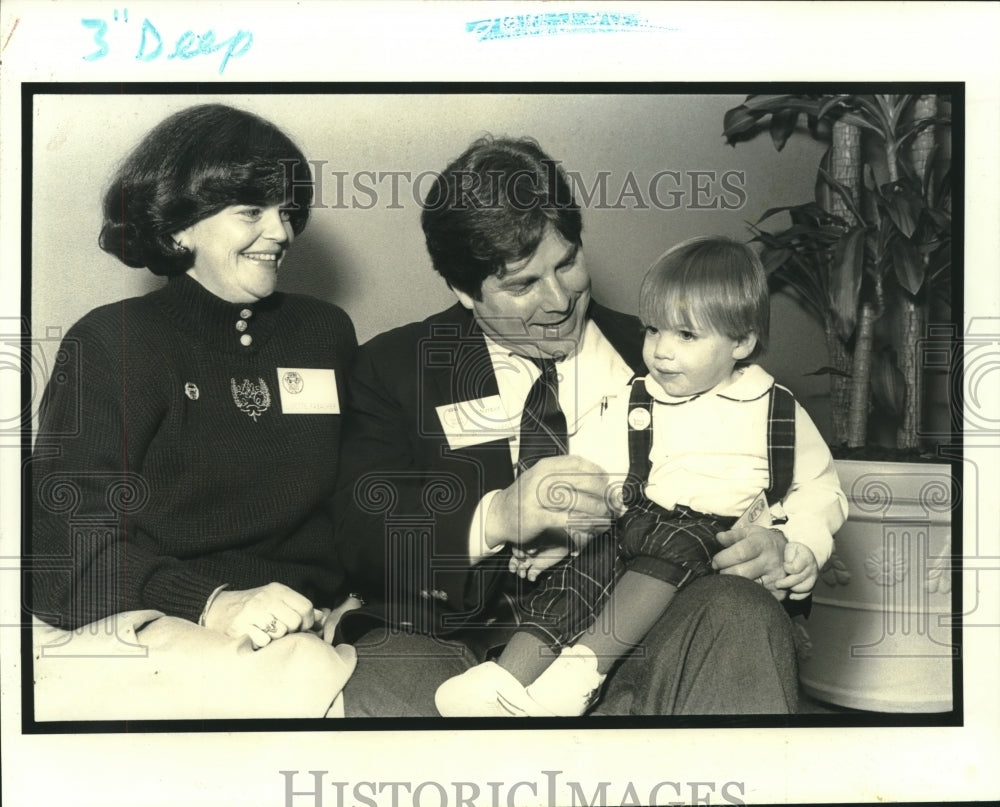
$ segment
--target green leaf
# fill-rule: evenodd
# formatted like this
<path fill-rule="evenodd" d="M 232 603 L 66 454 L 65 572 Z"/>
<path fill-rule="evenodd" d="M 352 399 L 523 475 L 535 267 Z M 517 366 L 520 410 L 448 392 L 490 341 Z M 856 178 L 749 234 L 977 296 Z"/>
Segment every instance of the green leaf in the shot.
<path fill-rule="evenodd" d="M 820 160 L 818 172 L 816 176 L 814 187 L 814 199 L 816 204 L 824 210 L 829 210 L 832 205 L 829 185 L 823 179 L 822 172 L 829 172 L 831 164 L 833 148 L 831 144 L 826 150 Z"/>
<path fill-rule="evenodd" d="M 723 136 L 727 138 L 730 142 L 735 138 L 753 131 L 757 126 L 760 116 L 751 115 L 743 105 L 729 110 L 725 113 L 724 120 L 724 127 Z"/>
<path fill-rule="evenodd" d="M 786 248 L 766 250 L 762 255 L 762 262 L 767 275 L 772 274 L 783 266 L 794 254 L 793 250 Z"/>
<path fill-rule="evenodd" d="M 878 122 L 887 139 L 894 137 L 899 110 L 897 96 L 886 94 L 877 94 L 873 96 L 866 96 L 874 102 L 877 112 L 872 113 L 873 120 Z M 865 96 L 859 96 L 859 102 L 864 103 Z"/>
<path fill-rule="evenodd" d="M 801 205 L 780 206 L 766 210 L 757 221 L 757 225 L 776 215 L 787 212 L 793 222 L 810 224 L 816 226 L 823 222 L 840 222 L 838 218 L 827 212 L 815 203 L 811 202 Z"/>
<path fill-rule="evenodd" d="M 897 96 L 895 95 L 875 96 L 880 99 L 884 99 L 886 111 L 889 123 L 889 131 L 893 133 L 898 133 L 899 129 L 899 123 L 905 112 L 915 99 L 915 96 L 907 94 Z"/>
<path fill-rule="evenodd" d="M 803 374 L 807 376 L 813 375 L 817 376 L 822 375 L 835 375 L 848 378 L 852 377 L 850 373 L 831 366 L 824 366 L 812 372 Z"/>
<path fill-rule="evenodd" d="M 878 186 L 872 166 L 867 163 L 865 163 L 862 174 L 864 187 L 871 193 L 877 193 Z"/>
<path fill-rule="evenodd" d="M 870 171 L 874 185 L 880 187 L 889 181 L 889 172 L 886 151 L 883 143 L 871 136 L 862 136 L 862 158 L 866 171 Z"/>
<path fill-rule="evenodd" d="M 950 126 L 951 122 L 950 118 L 944 117 L 934 117 L 932 118 L 922 118 L 906 126 L 901 129 L 901 134 L 898 139 L 898 143 L 901 145 L 905 143 L 911 138 L 928 127 L 933 125 L 946 126 Z"/>
<path fill-rule="evenodd" d="M 781 110 L 774 113 L 771 118 L 770 129 L 771 138 L 777 151 L 781 151 L 790 136 L 794 132 L 800 113 L 794 110 Z"/>
<path fill-rule="evenodd" d="M 767 94 L 753 94 L 746 97 L 742 105 L 748 109 L 757 109 L 763 106 L 768 113 L 772 110 L 769 107 L 775 104 L 782 105 L 796 96 L 785 94 L 773 95 Z"/>
<path fill-rule="evenodd" d="M 889 216 L 893 223 L 905 239 L 910 239 L 916 230 L 920 213 L 923 208 L 922 200 L 906 190 L 897 187 L 896 192 L 889 196 L 881 206 Z"/>
<path fill-rule="evenodd" d="M 847 188 L 824 169 L 820 167 L 819 174 L 822 178 L 843 200 L 856 219 L 860 223 L 864 223 L 865 220 Z"/>
<path fill-rule="evenodd" d="M 951 275 L 951 247 L 950 242 L 945 244 L 938 250 L 932 254 L 928 262 L 927 269 L 928 280 L 932 283 L 950 289 Z"/>
<path fill-rule="evenodd" d="M 891 249 L 892 260 L 897 280 L 911 295 L 917 295 L 922 287 L 925 277 L 925 267 L 919 251 L 908 239 L 897 238 L 892 240 Z"/>
<path fill-rule="evenodd" d="M 758 95 L 750 96 L 745 100 L 744 105 L 748 110 L 761 113 L 773 113 L 777 111 L 795 108 L 801 111 L 815 110 L 816 101 L 810 99 L 806 96 L 785 94 L 783 95 Z"/>
<path fill-rule="evenodd" d="M 933 178 L 935 174 L 937 161 L 941 151 L 939 143 L 936 140 L 932 147 L 925 166 L 925 172 L 921 182 L 921 195 L 924 200 L 928 199 L 928 193 L 933 184 Z"/>
<path fill-rule="evenodd" d="M 926 212 L 936 226 L 939 230 L 946 231 L 950 234 L 952 221 L 950 215 L 944 211 L 934 208 L 927 208 Z"/>
<path fill-rule="evenodd" d="M 857 319 L 857 311 L 860 294 L 864 260 L 864 230 L 859 228 L 847 232 L 837 245 L 831 267 L 830 288 L 831 300 L 831 310 L 835 318 L 839 335 L 845 340 L 849 339 L 854 330 Z"/>
<path fill-rule="evenodd" d="M 827 308 L 826 296 L 811 280 L 810 276 L 803 274 L 797 270 L 793 271 L 786 271 L 787 267 L 768 277 L 769 285 L 772 291 L 786 293 L 796 300 L 806 313 L 811 316 L 821 325 L 824 321 L 824 315 Z"/>
<path fill-rule="evenodd" d="M 948 166 L 940 180 L 937 184 L 934 197 L 938 208 L 950 213 L 951 193 L 951 166 L 949 161 Z"/>
<path fill-rule="evenodd" d="M 892 241 L 899 237 L 897 232 L 892 225 L 883 222 L 883 225 L 879 227 L 876 236 L 874 250 L 877 261 L 881 262 L 884 256 L 889 253 Z"/>
<path fill-rule="evenodd" d="M 852 125 L 872 131 L 884 140 L 885 135 L 882 129 L 859 115 L 845 111 L 840 117 L 841 120 Z"/>
<path fill-rule="evenodd" d="M 881 131 L 887 131 L 886 126 L 888 119 L 884 116 L 882 108 L 876 96 L 868 95 L 852 96 L 853 104 L 862 110 L 867 119 L 871 121 L 873 125 L 877 124 Z"/>
<path fill-rule="evenodd" d="M 782 235 L 794 239 L 801 239 L 814 240 L 823 237 L 823 230 L 815 225 L 810 220 L 805 223 L 796 223 L 782 232 Z"/>
<path fill-rule="evenodd" d="M 871 388 L 873 400 L 879 408 L 897 420 L 902 418 L 904 411 L 907 394 L 905 377 L 899 368 L 895 350 L 885 345 L 881 351 L 873 351 L 872 357 Z"/>
<path fill-rule="evenodd" d="M 832 109 L 845 106 L 845 104 L 852 96 L 844 94 L 829 96 L 820 106 L 816 116 L 821 118 L 827 116 Z"/>
<path fill-rule="evenodd" d="M 916 189 L 920 187 L 920 182 L 911 163 L 907 159 L 897 158 L 897 168 L 900 174 L 900 177 L 897 183 L 898 185 Z"/>

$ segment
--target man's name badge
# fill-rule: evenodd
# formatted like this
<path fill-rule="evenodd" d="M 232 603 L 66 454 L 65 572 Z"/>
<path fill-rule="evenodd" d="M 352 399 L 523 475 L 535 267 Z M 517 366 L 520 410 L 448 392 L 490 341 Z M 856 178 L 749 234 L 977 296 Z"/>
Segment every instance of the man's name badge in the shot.
<path fill-rule="evenodd" d="M 516 436 L 517 430 L 505 411 L 499 395 L 442 405 L 435 408 L 450 448 L 454 449 L 478 445 L 497 440 Z"/>
<path fill-rule="evenodd" d="M 732 528 L 753 526 L 770 527 L 772 524 L 772 519 L 766 498 L 763 489 L 754 499 L 749 506 L 734 524 Z"/>
<path fill-rule="evenodd" d="M 284 368 L 278 367 L 277 372 L 282 410 L 283 414 L 340 414 L 339 400 L 334 369 L 306 368 Z"/>

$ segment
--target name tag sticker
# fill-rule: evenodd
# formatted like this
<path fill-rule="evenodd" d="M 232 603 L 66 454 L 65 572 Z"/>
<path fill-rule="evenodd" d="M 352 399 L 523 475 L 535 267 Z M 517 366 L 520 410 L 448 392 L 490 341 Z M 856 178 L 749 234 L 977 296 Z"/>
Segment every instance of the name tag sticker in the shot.
<path fill-rule="evenodd" d="M 283 414 L 340 414 L 339 400 L 334 369 L 308 368 L 284 368 L 278 367 L 277 371 Z"/>
<path fill-rule="evenodd" d="M 518 432 L 503 407 L 499 395 L 448 404 L 436 407 L 436 411 L 450 448 L 454 449 L 482 444 L 499 439 L 515 437 Z"/>

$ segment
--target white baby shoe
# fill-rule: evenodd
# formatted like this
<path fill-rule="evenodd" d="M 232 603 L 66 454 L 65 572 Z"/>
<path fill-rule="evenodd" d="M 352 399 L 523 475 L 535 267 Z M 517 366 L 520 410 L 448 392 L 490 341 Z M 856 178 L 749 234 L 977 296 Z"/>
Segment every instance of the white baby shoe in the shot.
<path fill-rule="evenodd" d="M 542 708 L 529 697 L 523 685 L 511 674 L 495 662 L 490 661 L 476 666 L 457 676 L 452 677 L 439 686 L 435 695 L 435 704 L 439 713 L 445 717 L 514 717 L 553 716 L 553 713 Z"/>
<path fill-rule="evenodd" d="M 563 649 L 558 657 L 525 691 L 530 701 L 547 713 L 560 716 L 583 716 L 597 700 L 606 675 L 598 673 L 597 657 L 591 649 L 583 645 L 575 645 Z"/>

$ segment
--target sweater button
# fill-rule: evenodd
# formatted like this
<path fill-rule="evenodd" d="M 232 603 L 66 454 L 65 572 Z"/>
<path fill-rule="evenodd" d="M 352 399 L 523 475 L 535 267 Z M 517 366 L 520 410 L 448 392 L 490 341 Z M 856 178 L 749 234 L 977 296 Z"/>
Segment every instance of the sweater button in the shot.
<path fill-rule="evenodd" d="M 248 327 L 248 323 L 244 320 L 241 319 L 236 322 L 235 325 L 237 331 L 242 332 L 246 331 Z"/>
<path fill-rule="evenodd" d="M 248 347 L 252 344 L 253 340 L 252 336 L 248 334 L 243 334 L 240 338 L 240 343 L 244 346 Z"/>
<path fill-rule="evenodd" d="M 243 308 L 240 313 L 240 317 L 245 320 L 245 319 L 249 319 L 252 315 L 252 310 L 247 308 Z"/>

